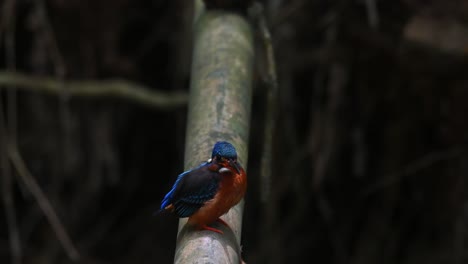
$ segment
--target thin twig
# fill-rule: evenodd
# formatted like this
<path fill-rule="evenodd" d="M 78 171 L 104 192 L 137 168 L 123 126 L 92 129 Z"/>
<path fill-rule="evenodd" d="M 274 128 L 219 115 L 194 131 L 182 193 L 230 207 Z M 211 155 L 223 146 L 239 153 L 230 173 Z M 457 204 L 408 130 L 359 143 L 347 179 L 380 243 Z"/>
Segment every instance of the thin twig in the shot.
<path fill-rule="evenodd" d="M 276 65 L 272 37 L 266 21 L 264 9 L 260 3 L 255 2 L 257 25 L 260 32 L 260 37 L 262 41 L 266 64 L 266 80 L 268 87 L 266 95 L 265 119 L 263 148 L 261 162 L 261 172 L 262 188 L 261 197 L 263 202 L 267 202 L 269 200 L 271 188 L 272 160 L 273 138 L 273 133 L 275 125 L 276 110 L 276 106 L 278 90 L 278 85 Z"/>
<path fill-rule="evenodd" d="M 330 166 L 340 143 L 340 124 L 339 120 L 345 96 L 345 91 L 348 80 L 348 69 L 345 62 L 335 61 L 321 68 L 317 71 L 316 86 L 313 96 L 315 102 L 319 102 L 320 98 L 329 98 L 324 106 L 319 103 L 312 104 L 311 125 L 310 129 L 311 133 L 309 140 L 311 154 L 312 158 L 311 169 L 313 173 L 312 187 L 317 190 L 321 188 L 327 174 L 332 171 Z M 326 32 L 325 41 L 322 46 L 326 50 L 330 49 L 337 43 L 339 17 L 335 22 L 329 26 Z"/>
<path fill-rule="evenodd" d="M 16 0 L 8 0 L 4 2 L 3 9 L 3 21 L 5 29 L 4 52 L 6 67 L 9 71 L 16 71 L 16 41 L 15 37 L 16 23 L 15 19 L 16 5 Z M 7 92 L 7 99 L 6 104 L 7 108 L 5 123 L 6 133 L 9 133 L 9 140 L 16 142 L 17 128 L 17 99 L 16 92 L 13 88 Z"/>
<path fill-rule="evenodd" d="M 80 256 L 77 250 L 60 220 L 47 197 L 46 196 L 27 167 L 24 161 L 15 145 L 8 144 L 8 154 L 11 161 L 17 171 L 19 177 L 34 197 L 49 222 L 57 237 L 69 258 L 74 261 L 78 260 Z"/>
<path fill-rule="evenodd" d="M 396 172 L 390 173 L 384 176 L 382 180 L 370 186 L 362 193 L 362 197 L 367 197 L 382 189 L 397 183 L 409 176 L 414 175 L 418 172 L 433 165 L 434 164 L 445 160 L 449 160 L 460 156 L 463 154 L 463 150 L 459 148 L 449 149 L 450 150 L 442 151 L 432 152 L 414 161 L 401 170 Z"/>
<path fill-rule="evenodd" d="M 15 71 L 16 67 L 16 49 L 15 30 L 16 26 L 15 19 L 15 14 L 16 0 L 10 0 L 5 2 L 3 6 L 5 30 L 5 48 L 4 50 L 7 69 L 10 71 Z M 7 94 L 7 128 L 9 135 L 9 140 L 15 142 L 17 133 L 17 96 L 15 90 L 9 90 Z"/>
<path fill-rule="evenodd" d="M 20 238 L 18 227 L 16 214 L 16 210 L 14 204 L 14 197 L 12 192 L 13 184 L 13 178 L 11 172 L 11 167 L 9 161 L 8 162 L 7 149 L 2 147 L 0 150 L 0 167 L 2 175 L 2 196 L 5 209 L 6 220 L 8 229 L 10 247 L 12 255 L 12 263 L 17 264 L 21 263 L 22 255 L 21 243 Z M 5 118 L 3 110 L 3 99 L 0 93 L 0 145 L 5 146 L 8 142 Z"/>
<path fill-rule="evenodd" d="M 70 97 L 68 93 L 67 87 L 63 85 L 67 71 L 65 60 L 59 48 L 59 45 L 47 13 L 47 9 L 44 0 L 38 0 L 36 3 L 36 11 L 45 36 L 49 56 L 54 68 L 54 75 L 59 83 L 59 99 L 58 110 L 61 129 L 61 147 L 62 155 L 61 170 L 65 176 L 69 170 L 70 172 L 71 157 L 73 152 L 72 135 L 72 122 L 73 122 L 71 110 L 69 105 Z M 64 177 L 56 177 L 57 186 L 60 186 Z"/>
<path fill-rule="evenodd" d="M 14 204 L 14 197 L 12 192 L 13 184 L 13 180 L 11 172 L 11 167 L 7 157 L 7 152 L 5 148 L 2 148 L 0 154 L 0 166 L 2 174 L 2 195 L 3 201 L 5 208 L 5 212 L 9 235 L 9 239 L 10 247 L 12 255 L 12 263 L 17 264 L 21 263 L 22 255 L 21 245 L 19 233 L 16 216 L 16 210 Z M 2 99 L 0 95 L 0 139 L 1 145 L 5 146 L 8 142 L 3 111 Z"/>
<path fill-rule="evenodd" d="M 58 43 L 54 32 L 51 24 L 48 17 L 46 7 L 44 0 L 38 0 L 37 3 L 37 11 L 41 21 L 45 35 L 46 35 L 46 40 L 48 45 L 50 56 L 54 66 L 54 73 L 59 79 L 63 79 L 66 75 L 67 70 L 64 58 L 60 51 Z M 62 95 L 66 97 L 66 94 Z"/>
<path fill-rule="evenodd" d="M 377 5 L 375 0 L 365 0 L 365 5 L 367 10 L 368 22 L 371 28 L 374 29 L 378 29 L 379 25 L 379 19 Z"/>
<path fill-rule="evenodd" d="M 19 264 L 22 262 L 22 252 L 21 243 L 17 221 L 16 211 L 13 192 L 12 192 L 14 181 L 12 176 L 11 167 L 7 157 L 7 150 L 4 148 L 0 153 L 0 165 L 3 176 L 2 179 L 2 195 L 5 208 L 5 212 L 8 229 L 10 246 L 12 257 L 12 263 Z M 5 59 L 8 70 L 15 71 L 16 65 L 15 31 L 16 29 L 15 16 L 16 0 L 11 0 L 3 2 L 3 31 L 5 39 L 4 45 Z M 1 94 L 0 97 L 0 141 L 4 147 L 7 143 L 16 144 L 17 126 L 17 98 L 15 90 L 9 90 L 7 94 L 7 106 L 8 124 L 7 126 L 6 116 L 3 111 L 4 107 Z"/>
<path fill-rule="evenodd" d="M 171 93 L 152 90 L 150 88 L 124 80 L 118 80 L 118 79 L 102 81 L 73 81 L 61 82 L 54 78 L 46 77 L 40 77 L 18 73 L 4 72 L 0 72 L 0 85 L 7 85 L 12 88 L 58 95 L 61 93 L 61 87 L 65 87 L 71 97 L 110 97 L 123 99 L 137 103 L 151 108 L 162 109 L 171 109 L 186 105 L 188 100 L 188 93 L 178 92 L 171 92 Z"/>

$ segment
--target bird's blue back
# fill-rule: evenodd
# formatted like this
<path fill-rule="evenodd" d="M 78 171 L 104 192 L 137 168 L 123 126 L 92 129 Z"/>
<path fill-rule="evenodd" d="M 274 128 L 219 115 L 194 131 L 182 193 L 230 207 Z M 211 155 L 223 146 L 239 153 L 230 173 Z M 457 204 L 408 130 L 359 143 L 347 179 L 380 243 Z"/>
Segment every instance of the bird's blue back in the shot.
<path fill-rule="evenodd" d="M 204 203 L 212 199 L 215 195 L 218 189 L 221 175 L 216 171 L 212 171 L 208 169 L 211 164 L 212 163 L 206 162 L 196 168 L 185 172 L 179 175 L 171 190 L 166 195 L 162 201 L 161 206 L 162 210 L 171 204 L 173 205 L 175 214 L 180 217 L 188 217 L 195 213 Z"/>

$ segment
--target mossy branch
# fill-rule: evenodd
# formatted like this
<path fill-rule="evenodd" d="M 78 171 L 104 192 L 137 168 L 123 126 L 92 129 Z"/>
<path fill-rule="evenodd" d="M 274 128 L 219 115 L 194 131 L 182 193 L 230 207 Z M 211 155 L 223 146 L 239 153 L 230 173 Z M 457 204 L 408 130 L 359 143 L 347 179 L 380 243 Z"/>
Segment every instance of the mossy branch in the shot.
<path fill-rule="evenodd" d="M 193 60 L 192 65 L 188 121 L 186 138 L 185 167 L 190 168 L 209 158 L 211 149 L 214 143 L 219 140 L 226 140 L 232 143 L 237 149 L 239 162 L 246 168 L 250 117 L 254 50 L 252 29 L 245 17 L 234 13 L 221 10 L 208 10 L 200 14 L 196 14 Z M 222 235 L 211 231 L 197 231 L 187 228 L 185 219 L 180 221 L 175 259 L 175 263 L 241 263 L 240 241 L 242 222 L 243 203 L 239 203 L 221 218 L 229 224 L 230 228 L 220 224 L 213 225 L 224 232 Z"/>
<path fill-rule="evenodd" d="M 61 95 L 65 90 L 68 96 L 75 97 L 106 98 L 106 97 L 117 98 L 133 102 L 150 108 L 169 109 L 182 106 L 187 104 L 188 98 L 187 93 L 177 92 L 170 93 L 158 91 L 141 85 L 124 80 L 118 79 L 95 81 L 61 81 L 57 79 L 49 77 L 41 77 L 18 73 L 4 71 L 0 73 L 0 88 L 19 89 L 34 92 L 46 93 L 56 95 Z"/>

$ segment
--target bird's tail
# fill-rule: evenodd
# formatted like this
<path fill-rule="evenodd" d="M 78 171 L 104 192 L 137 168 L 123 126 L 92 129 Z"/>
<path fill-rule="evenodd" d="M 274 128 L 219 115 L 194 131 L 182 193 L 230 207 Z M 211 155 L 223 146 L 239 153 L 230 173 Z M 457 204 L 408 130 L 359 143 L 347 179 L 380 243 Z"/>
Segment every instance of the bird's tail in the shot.
<path fill-rule="evenodd" d="M 168 213 L 172 212 L 174 209 L 173 205 L 171 204 L 167 206 L 163 208 L 164 207 L 162 207 L 154 212 L 153 215 L 153 216 L 157 216 L 161 214 Z"/>

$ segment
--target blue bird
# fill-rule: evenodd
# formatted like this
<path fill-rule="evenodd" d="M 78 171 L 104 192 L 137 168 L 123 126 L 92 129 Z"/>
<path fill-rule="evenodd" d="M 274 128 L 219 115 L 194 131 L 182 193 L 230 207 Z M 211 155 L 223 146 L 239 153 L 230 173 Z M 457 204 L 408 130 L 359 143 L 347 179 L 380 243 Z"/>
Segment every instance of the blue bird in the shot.
<path fill-rule="evenodd" d="M 233 145 L 225 141 L 220 141 L 215 144 L 212 151 L 211 159 L 195 168 L 182 173 L 177 178 L 171 190 L 166 194 L 161 203 L 161 210 L 173 212 L 179 217 L 189 217 L 187 224 L 193 226 L 198 229 L 204 229 L 222 233 L 221 230 L 207 226 L 214 222 L 219 221 L 226 225 L 219 217 L 226 213 L 242 199 L 245 194 L 247 185 L 246 173 L 237 160 L 237 152 Z"/>

